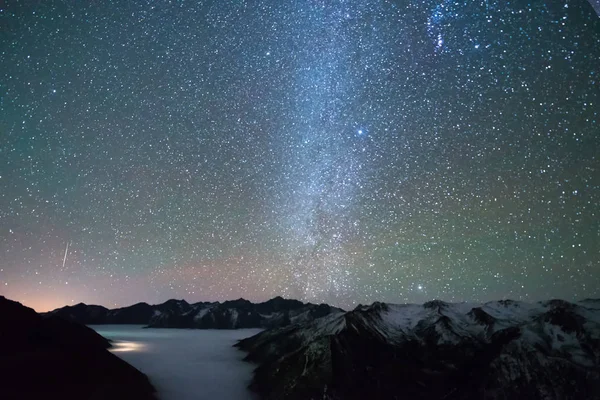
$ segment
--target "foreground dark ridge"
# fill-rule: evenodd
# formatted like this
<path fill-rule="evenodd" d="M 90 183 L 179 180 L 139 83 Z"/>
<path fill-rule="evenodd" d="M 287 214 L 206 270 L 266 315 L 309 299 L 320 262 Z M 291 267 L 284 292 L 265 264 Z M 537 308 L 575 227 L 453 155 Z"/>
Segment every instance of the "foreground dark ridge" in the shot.
<path fill-rule="evenodd" d="M 0 296 L 0 335 L 2 348 L 0 352 L 0 399 L 64 399 L 114 399 L 155 400 L 153 388 L 144 374 L 106 350 L 111 346 L 109 342 L 90 328 L 55 317 L 43 318 L 31 309 Z"/>
<path fill-rule="evenodd" d="M 245 360 L 258 363 L 250 388 L 266 399 L 437 399 L 600 399 L 600 300 L 586 300 L 574 303 L 558 300 L 545 301 L 532 304 L 507 300 L 478 304 L 455 304 L 433 301 L 420 305 L 400 305 L 376 303 L 370 306 L 360 306 L 349 312 L 332 314 L 304 324 L 296 324 L 264 331 L 235 345 L 249 353 Z"/>
<path fill-rule="evenodd" d="M 169 300 L 164 303 L 156 305 L 150 305 L 146 303 L 140 303 L 127 307 L 110 310 L 104 307 L 95 305 L 87 305 L 82 303 L 57 309 L 45 314 L 61 317 L 70 321 L 86 324 L 143 324 L 155 328 L 186 328 L 209 329 L 265 328 L 286 326 L 292 323 L 306 322 L 333 313 L 343 312 L 342 310 L 325 304 L 318 305 L 276 297 L 265 302 L 259 303 L 253 303 L 244 299 L 222 302 L 203 302 L 190 304 L 183 300 Z"/>

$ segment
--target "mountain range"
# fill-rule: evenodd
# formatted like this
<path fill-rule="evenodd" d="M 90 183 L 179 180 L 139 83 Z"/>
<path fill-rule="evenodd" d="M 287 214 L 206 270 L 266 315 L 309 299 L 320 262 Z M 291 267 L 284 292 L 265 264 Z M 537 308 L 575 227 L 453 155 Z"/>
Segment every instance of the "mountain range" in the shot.
<path fill-rule="evenodd" d="M 258 364 L 250 387 L 265 399 L 424 399 L 600 399 L 600 300 L 586 300 L 574 303 L 559 300 L 531 303 L 503 300 L 483 304 L 451 303 L 432 301 L 421 305 L 376 303 L 343 313 L 333 313 L 309 322 L 270 329 L 239 342 L 236 346 L 249 353 L 245 359 Z"/>
<path fill-rule="evenodd" d="M 182 300 L 171 300 L 159 305 L 138 304 L 114 310 L 81 304 L 52 311 L 48 315 L 86 324 L 119 323 L 145 324 L 150 327 L 214 329 L 265 328 L 261 333 L 238 342 L 236 346 L 247 353 L 245 360 L 257 364 L 250 388 L 267 400 L 285 398 L 289 400 L 316 399 L 330 400 L 375 398 L 382 399 L 441 399 L 450 400 L 483 399 L 600 399 L 600 300 L 591 299 L 575 302 L 552 300 L 533 303 L 505 300 L 482 303 L 451 303 L 435 300 L 421 305 L 377 303 L 366 306 L 361 305 L 348 312 L 324 304 L 318 305 L 277 297 L 268 301 L 256 304 L 243 299 L 223 302 L 190 304 Z"/>
<path fill-rule="evenodd" d="M 344 310 L 324 304 L 318 305 L 276 297 L 265 302 L 255 303 L 243 299 L 221 302 L 202 302 L 190 304 L 184 300 L 169 300 L 164 303 L 156 305 L 150 305 L 146 303 L 138 303 L 131 306 L 111 310 L 102 306 L 94 305 L 87 305 L 82 303 L 72 306 L 65 306 L 45 314 L 60 317 L 70 321 L 88 325 L 101 324 L 142 324 L 154 328 L 182 328 L 215 329 L 260 328 L 282 327 L 294 323 L 304 323 L 332 313 L 340 313 Z"/>

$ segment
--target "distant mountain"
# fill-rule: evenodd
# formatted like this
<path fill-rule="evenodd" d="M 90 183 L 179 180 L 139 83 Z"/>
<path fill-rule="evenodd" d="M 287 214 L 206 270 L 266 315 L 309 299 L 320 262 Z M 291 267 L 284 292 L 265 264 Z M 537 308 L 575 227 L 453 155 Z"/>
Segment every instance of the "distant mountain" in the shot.
<path fill-rule="evenodd" d="M 109 309 L 105 307 L 96 305 L 89 305 L 82 303 L 72 306 L 67 306 L 42 314 L 46 316 L 56 316 L 71 321 L 89 325 L 100 324 L 148 324 L 154 317 L 163 313 L 182 313 L 190 310 L 193 307 L 184 300 L 176 300 L 172 299 L 164 303 L 156 305 L 152 305 L 142 302 L 126 307 L 114 309 Z"/>
<path fill-rule="evenodd" d="M 306 304 L 296 300 L 289 300 L 277 297 L 266 302 L 256 304 L 243 299 L 218 303 L 206 303 L 196 304 L 183 312 L 169 311 L 158 313 L 149 321 L 149 327 L 170 328 L 226 329 L 251 328 L 265 328 L 286 326 L 292 323 L 300 323 L 307 322 L 332 313 L 339 313 L 343 310 L 325 304 L 317 305 L 309 303 Z"/>
<path fill-rule="evenodd" d="M 76 322 L 88 325 L 97 324 L 103 324 L 109 311 L 110 310 L 102 306 L 92 305 L 87 305 L 82 303 L 72 306 L 67 306 L 41 315 L 51 315 L 58 316 L 73 322 Z"/>
<path fill-rule="evenodd" d="M 433 301 L 420 305 L 401 305 L 378 303 L 368 306 L 360 306 L 350 312 L 330 314 L 309 322 L 266 330 L 235 345 L 248 352 L 246 360 L 259 363 L 250 387 L 266 399 L 414 399 L 600 399 L 600 300 L 587 300 L 575 303 L 554 300 L 532 304 L 506 300 L 479 304 L 455 304 Z"/>
<path fill-rule="evenodd" d="M 58 398 L 66 400 L 73 399 L 129 399 L 150 400 L 154 399 L 154 389 L 144 374 L 106 350 L 111 346 L 108 341 L 89 328 L 54 316 L 43 318 L 31 309 L 0 296 L 0 383 L 0 399 L 31 399 Z M 99 308 L 89 308 L 91 317 Z M 80 312 L 82 307 L 78 307 L 75 311 Z"/>
<path fill-rule="evenodd" d="M 156 328 L 234 329 L 243 328 L 265 328 L 286 326 L 292 323 L 307 322 L 332 313 L 339 313 L 343 310 L 323 304 L 318 305 L 278 297 L 261 303 L 253 303 L 244 299 L 222 302 L 203 302 L 190 304 L 183 300 L 169 300 L 164 303 L 156 305 L 149 305 L 145 303 L 140 303 L 127 307 L 110 310 L 101 306 L 81 304 L 60 308 L 45 314 L 59 317 L 84 324 L 143 324 Z"/>

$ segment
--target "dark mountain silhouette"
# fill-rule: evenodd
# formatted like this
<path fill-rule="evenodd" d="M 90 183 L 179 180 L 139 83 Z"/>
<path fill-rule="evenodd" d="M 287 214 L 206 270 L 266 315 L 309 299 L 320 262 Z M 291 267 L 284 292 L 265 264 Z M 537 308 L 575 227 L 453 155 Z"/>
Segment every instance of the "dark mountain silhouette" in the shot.
<path fill-rule="evenodd" d="M 53 316 L 43 318 L 31 309 L 0 296 L 0 337 L 1 341 L 0 360 L 0 398 L 5 399 L 100 399 L 132 399 L 149 400 L 154 399 L 154 390 L 146 376 L 107 350 L 111 345 L 108 341 L 86 326 Z M 75 314 L 83 318 L 90 318 L 103 307 L 89 308 L 90 314 L 81 311 L 88 306 L 78 305 L 72 308 Z"/>

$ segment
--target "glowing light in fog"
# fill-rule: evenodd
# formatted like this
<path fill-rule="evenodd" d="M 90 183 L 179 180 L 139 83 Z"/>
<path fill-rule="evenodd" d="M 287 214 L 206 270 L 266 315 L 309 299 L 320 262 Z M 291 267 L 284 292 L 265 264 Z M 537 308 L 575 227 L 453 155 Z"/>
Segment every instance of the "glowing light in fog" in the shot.
<path fill-rule="evenodd" d="M 146 347 L 142 344 L 137 342 L 122 341 L 118 341 L 120 342 L 112 342 L 113 346 L 110 350 L 114 352 L 124 352 L 137 351 L 141 351 Z"/>

